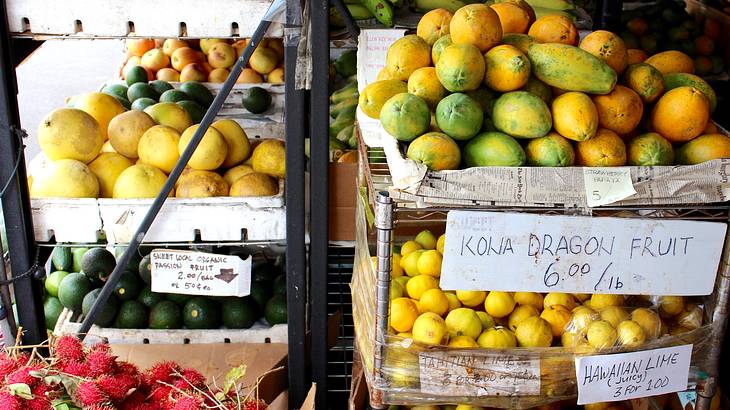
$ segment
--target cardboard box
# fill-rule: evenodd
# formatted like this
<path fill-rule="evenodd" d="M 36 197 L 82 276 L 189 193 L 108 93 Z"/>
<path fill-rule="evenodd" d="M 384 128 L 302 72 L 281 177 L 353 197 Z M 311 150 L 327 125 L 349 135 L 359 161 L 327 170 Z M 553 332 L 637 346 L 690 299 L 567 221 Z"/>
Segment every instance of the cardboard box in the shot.
<path fill-rule="evenodd" d="M 210 384 L 215 380 L 219 385 L 224 379 L 227 372 L 232 368 L 243 364 L 247 365 L 246 374 L 241 380 L 242 386 L 250 386 L 255 384 L 258 378 L 262 377 L 258 385 L 258 396 L 268 403 L 273 402 L 287 387 L 287 345 L 274 343 L 262 344 L 255 344 L 218 343 L 214 344 L 181 344 L 111 345 L 113 354 L 124 360 L 137 365 L 142 371 L 161 361 L 168 360 L 174 360 L 182 366 L 196 369 L 206 376 Z"/>
<path fill-rule="evenodd" d="M 349 163 L 333 163 L 329 165 L 329 241 L 355 241 L 355 211 L 357 200 L 357 164 Z"/>

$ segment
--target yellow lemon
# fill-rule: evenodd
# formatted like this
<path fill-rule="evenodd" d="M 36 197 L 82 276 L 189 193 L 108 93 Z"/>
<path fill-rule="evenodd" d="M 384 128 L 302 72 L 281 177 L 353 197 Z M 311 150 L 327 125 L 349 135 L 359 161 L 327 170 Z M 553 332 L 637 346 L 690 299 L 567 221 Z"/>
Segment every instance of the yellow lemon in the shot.
<path fill-rule="evenodd" d="M 54 161 L 45 161 L 33 171 L 33 181 L 30 187 L 30 196 L 34 198 L 43 197 L 88 198 L 97 198 L 99 194 L 99 183 L 96 177 L 86 164 L 80 161 L 71 159 L 62 159 Z"/>
<path fill-rule="evenodd" d="M 627 311 L 621 307 L 617 306 L 610 306 L 601 310 L 600 313 L 601 320 L 604 320 L 610 323 L 613 327 L 617 327 L 619 323 L 623 321 L 628 319 L 629 315 Z"/>
<path fill-rule="evenodd" d="M 450 337 L 465 335 L 475 339 L 482 333 L 482 322 L 474 310 L 469 308 L 460 308 L 450 311 L 445 320 L 445 321 Z"/>
<path fill-rule="evenodd" d="M 108 140 L 108 129 L 110 121 L 116 116 L 126 111 L 124 107 L 116 98 L 106 94 L 98 92 L 93 92 L 77 96 L 74 100 L 74 108 L 84 111 L 93 117 L 97 121 L 104 140 Z"/>
<path fill-rule="evenodd" d="M 471 307 L 475 307 L 483 303 L 486 297 L 486 292 L 482 291 L 471 291 L 457 290 L 456 295 L 459 300 L 464 306 Z"/>
<path fill-rule="evenodd" d="M 251 166 L 242 164 L 243 165 L 238 165 L 227 170 L 223 176 L 224 180 L 231 186 L 239 179 L 244 176 L 249 174 L 255 172 Z"/>
<path fill-rule="evenodd" d="M 424 275 L 417 275 L 409 280 L 406 286 L 406 289 L 409 297 L 413 299 L 420 300 L 421 296 L 429 289 L 434 289 L 438 288 L 438 280 L 432 276 Z"/>
<path fill-rule="evenodd" d="M 662 327 L 661 319 L 657 313 L 647 308 L 638 308 L 631 312 L 631 319 L 639 324 L 644 331 L 647 340 L 651 340 L 655 339 L 661 335 Z"/>
<path fill-rule="evenodd" d="M 419 315 L 426 312 L 427 311 L 423 309 L 422 305 L 421 305 L 419 300 L 411 299 L 416 305 L 418 310 Z"/>
<path fill-rule="evenodd" d="M 484 329 L 488 329 L 495 326 L 495 319 L 488 314 L 488 313 L 481 311 L 476 311 L 477 316 L 478 316 L 482 323 L 482 328 Z"/>
<path fill-rule="evenodd" d="M 430 230 L 424 230 L 419 232 L 415 238 L 415 242 L 419 244 L 423 249 L 428 250 L 432 250 L 436 248 L 437 240 L 436 238 Z"/>
<path fill-rule="evenodd" d="M 285 144 L 283 141 L 274 139 L 267 139 L 260 142 L 254 149 L 249 160 L 254 170 L 258 172 L 264 173 L 274 178 L 284 179 L 286 176 L 285 151 Z"/>
<path fill-rule="evenodd" d="M 444 319 L 440 316 L 431 312 L 425 312 L 419 316 L 415 321 L 412 328 L 413 340 L 428 345 L 437 345 L 442 343 L 448 334 L 448 331 Z"/>
<path fill-rule="evenodd" d="M 509 330 L 503 327 L 498 328 L 493 327 L 486 330 L 478 337 L 477 342 L 480 347 L 497 349 L 512 348 L 517 346 L 516 336 Z"/>
<path fill-rule="evenodd" d="M 445 234 L 442 234 L 438 239 L 436 244 L 436 248 L 443 256 L 444 251 L 445 239 L 446 238 Z"/>
<path fill-rule="evenodd" d="M 390 312 L 390 325 L 398 332 L 406 332 L 411 331 L 415 322 L 419 315 L 418 310 L 415 303 L 410 298 L 400 297 L 402 298 L 397 298 L 391 301 Z"/>
<path fill-rule="evenodd" d="M 395 300 L 393 299 L 399 298 L 403 296 L 403 289 L 401 285 L 397 282 L 393 281 L 391 281 L 390 288 L 390 300 Z"/>
<path fill-rule="evenodd" d="M 456 295 L 457 294 L 446 292 L 445 295 L 446 296 L 449 303 L 449 310 L 453 310 L 462 307 L 461 303 Z"/>
<path fill-rule="evenodd" d="M 406 290 L 407 282 L 409 281 L 410 277 L 406 276 L 401 276 L 393 279 L 393 282 L 399 283 L 402 289 Z"/>
<path fill-rule="evenodd" d="M 562 335 L 565 330 L 566 326 L 570 321 L 572 316 L 570 311 L 561 305 L 553 305 L 553 306 L 543 311 L 539 316 L 550 324 L 553 336 L 558 337 Z"/>
<path fill-rule="evenodd" d="M 515 292 L 514 297 L 515 302 L 520 305 L 530 305 L 534 307 L 539 311 L 543 309 L 543 297 L 541 294 L 534 292 Z"/>
<path fill-rule="evenodd" d="M 449 310 L 449 300 L 442 290 L 435 288 L 424 291 L 419 300 L 421 306 L 423 310 L 435 313 L 441 316 L 445 315 Z"/>
<path fill-rule="evenodd" d="M 618 337 L 616 330 L 609 322 L 602 320 L 596 320 L 588 328 L 586 334 L 589 345 L 598 349 L 606 349 L 614 346 Z"/>
<path fill-rule="evenodd" d="M 428 275 L 435 277 L 440 277 L 441 271 L 442 258 L 440 253 L 434 249 L 430 249 L 432 250 L 427 250 L 421 253 L 417 261 L 417 269 L 420 274 Z"/>
<path fill-rule="evenodd" d="M 563 293 L 552 292 L 545 295 L 543 300 L 543 304 L 544 310 L 554 305 L 561 305 L 570 310 L 574 309 L 576 307 L 576 303 L 574 298 L 571 294 Z"/>
<path fill-rule="evenodd" d="M 508 321 L 508 326 L 510 330 L 515 331 L 519 322 L 520 322 L 528 317 L 535 316 L 540 316 L 540 312 L 532 305 L 519 305 L 509 314 Z"/>
<path fill-rule="evenodd" d="M 115 151 L 124 156 L 131 159 L 138 159 L 138 143 L 144 133 L 150 128 L 156 125 L 153 119 L 147 114 L 142 111 L 136 110 L 130 110 L 114 117 L 110 122 L 108 128 L 108 133 L 109 143 Z"/>
<path fill-rule="evenodd" d="M 485 303 L 485 311 L 492 316 L 496 318 L 502 318 L 508 316 L 514 309 L 516 304 L 510 292 L 492 291 L 486 296 Z"/>
<path fill-rule="evenodd" d="M 179 157 L 178 149 L 180 138 L 180 134 L 173 128 L 162 125 L 156 125 L 145 131 L 138 143 L 138 154 L 141 161 L 146 164 L 155 166 L 164 172 L 168 174 L 172 171 Z"/>
<path fill-rule="evenodd" d="M 214 122 L 211 126 L 220 132 L 227 143 L 228 149 L 227 155 L 222 165 L 225 168 L 230 168 L 241 163 L 250 157 L 252 151 L 250 143 L 245 132 L 236 121 L 229 119 L 222 119 Z"/>
<path fill-rule="evenodd" d="M 684 309 L 684 298 L 681 296 L 662 296 L 659 300 L 659 312 L 661 316 L 667 318 L 676 316 L 681 313 Z"/>
<path fill-rule="evenodd" d="M 411 277 L 414 277 L 420 274 L 418 267 L 418 261 L 421 254 L 426 251 L 420 250 L 415 251 L 403 256 L 400 261 L 400 265 L 405 272 L 405 274 Z"/>
<path fill-rule="evenodd" d="M 191 168 L 201 170 L 214 170 L 220 167 L 226 158 L 228 153 L 228 146 L 225 139 L 221 133 L 212 127 L 206 131 L 199 144 L 196 148 L 188 164 Z M 199 125 L 197 124 L 189 127 L 182 133 L 178 146 L 180 156 L 187 147 Z"/>
<path fill-rule="evenodd" d="M 520 347 L 549 347 L 552 343 L 553 337 L 551 327 L 549 323 L 540 317 L 529 317 L 519 323 L 515 332 L 515 336 Z"/>
<path fill-rule="evenodd" d="M 404 275 L 403 269 L 400 264 L 401 262 L 401 255 L 399 254 L 393 254 L 392 258 L 391 269 L 391 278 L 394 278 L 402 276 Z"/>
<path fill-rule="evenodd" d="M 101 127 L 93 116 L 79 109 L 69 108 L 61 108 L 53 111 L 44 118 L 38 128 L 38 140 L 41 150 L 50 160 L 73 159 L 87 164 L 97 157 L 105 141 L 106 130 L 102 133 Z"/>
<path fill-rule="evenodd" d="M 137 164 L 125 169 L 118 177 L 115 183 L 113 193 L 113 198 L 155 198 L 167 180 L 167 176 L 160 170 L 152 165 L 144 164 Z"/>
<path fill-rule="evenodd" d="M 621 345 L 625 346 L 634 347 L 639 346 L 645 342 L 646 336 L 643 330 L 639 324 L 632 320 L 624 320 L 618 324 L 617 329 L 618 339 Z"/>
<path fill-rule="evenodd" d="M 478 348 L 479 346 L 473 338 L 466 336 L 460 335 L 462 336 L 456 336 L 451 338 L 448 344 L 449 347 L 460 348 Z"/>
<path fill-rule="evenodd" d="M 595 310 L 599 311 L 604 308 L 610 306 L 621 306 L 625 303 L 625 298 L 623 295 L 603 294 L 592 294 L 590 301 L 590 307 Z"/>
<path fill-rule="evenodd" d="M 568 348 L 575 348 L 582 344 L 587 343 L 583 334 L 582 333 L 566 332 L 561 335 L 561 346 Z"/>
<path fill-rule="evenodd" d="M 404 257 L 408 255 L 410 253 L 417 250 L 423 249 L 423 248 L 420 244 L 415 241 L 406 241 L 401 247 L 401 249 L 400 254 Z"/>
<path fill-rule="evenodd" d="M 147 107 L 144 110 L 157 124 L 171 127 L 180 133 L 184 132 L 189 127 L 193 124 L 190 114 L 181 106 L 172 102 L 162 102 Z"/>
<path fill-rule="evenodd" d="M 99 196 L 103 198 L 111 198 L 113 194 L 114 185 L 119 175 L 127 168 L 133 165 L 129 159 L 117 153 L 109 152 L 102 153 L 94 160 L 88 164 L 88 168 L 96 175 L 99 183 Z"/>
<path fill-rule="evenodd" d="M 573 316 L 571 322 L 568 327 L 571 331 L 580 332 L 585 331 L 590 324 L 590 323 L 599 318 L 598 313 L 588 307 L 584 306 L 578 306 L 572 310 Z"/>

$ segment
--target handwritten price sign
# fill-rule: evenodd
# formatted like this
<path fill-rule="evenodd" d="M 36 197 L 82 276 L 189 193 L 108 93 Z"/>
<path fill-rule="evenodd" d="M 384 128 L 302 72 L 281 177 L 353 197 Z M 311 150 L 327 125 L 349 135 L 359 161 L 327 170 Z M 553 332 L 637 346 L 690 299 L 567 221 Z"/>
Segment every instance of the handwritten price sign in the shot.
<path fill-rule="evenodd" d="M 179 250 L 153 250 L 150 256 L 152 282 L 151 287 L 153 292 L 213 296 L 247 296 L 250 292 L 251 264 L 251 257 L 243 260 L 236 256 L 223 255 Z"/>
<path fill-rule="evenodd" d="M 441 288 L 451 290 L 480 290 L 589 293 L 685 295 L 706 295 L 712 293 L 727 225 L 721 223 L 675 220 L 659 220 L 545 215 L 464 211 L 450 211 L 447 218 L 446 239 L 440 284 Z"/>
<path fill-rule="evenodd" d="M 578 405 L 600 402 L 617 401 L 653 396 L 686 390 L 692 350 L 692 345 L 679 346 L 628 353 L 579 357 L 575 359 L 576 365 L 576 377 L 578 385 Z"/>

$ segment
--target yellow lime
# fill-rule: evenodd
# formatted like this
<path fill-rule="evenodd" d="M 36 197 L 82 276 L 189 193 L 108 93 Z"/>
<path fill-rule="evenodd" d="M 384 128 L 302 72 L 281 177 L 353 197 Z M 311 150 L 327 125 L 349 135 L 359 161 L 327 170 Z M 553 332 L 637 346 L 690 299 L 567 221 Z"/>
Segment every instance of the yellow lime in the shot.
<path fill-rule="evenodd" d="M 393 279 L 393 282 L 396 282 L 400 284 L 401 288 L 405 291 L 407 286 L 407 282 L 411 279 L 409 276 L 401 276 Z"/>
<path fill-rule="evenodd" d="M 404 272 L 403 269 L 400 264 L 401 262 L 401 255 L 399 254 L 393 254 L 392 258 L 391 269 L 391 278 L 395 278 L 398 277 L 403 276 Z"/>
<path fill-rule="evenodd" d="M 469 308 L 460 308 L 450 311 L 445 320 L 445 321 L 450 337 L 465 335 L 475 339 L 482 333 L 482 322 L 474 310 Z"/>
<path fill-rule="evenodd" d="M 551 327 L 549 323 L 540 317 L 529 317 L 518 324 L 515 334 L 519 347 L 549 347 L 552 343 L 553 337 Z"/>
<path fill-rule="evenodd" d="M 445 292 L 445 296 L 446 296 L 449 303 L 449 310 L 453 310 L 461 307 L 462 305 L 457 296 L 453 293 Z"/>
<path fill-rule="evenodd" d="M 447 328 L 443 318 L 435 313 L 427 312 L 420 315 L 415 321 L 412 328 L 413 340 L 428 345 L 436 345 L 441 344 L 448 334 Z"/>
<path fill-rule="evenodd" d="M 539 311 L 543 309 L 543 298 L 541 294 L 534 292 L 515 292 L 514 297 L 515 302 L 519 305 L 530 305 L 535 307 Z"/>
<path fill-rule="evenodd" d="M 662 331 L 662 323 L 658 314 L 650 309 L 644 308 L 638 308 L 631 312 L 631 320 L 632 320 L 639 324 L 644 331 L 647 340 L 652 340 L 658 338 Z"/>
<path fill-rule="evenodd" d="M 550 324 L 553 337 L 560 337 L 565 330 L 566 326 L 570 321 L 572 316 L 570 311 L 561 305 L 554 305 L 547 309 L 544 309 L 540 316 L 542 318 Z"/>
<path fill-rule="evenodd" d="M 484 329 L 488 329 L 495 326 L 495 319 L 485 312 L 481 311 L 476 311 L 477 316 L 478 316 L 482 323 L 482 328 Z"/>
<path fill-rule="evenodd" d="M 417 269 L 420 274 L 428 275 L 435 277 L 440 277 L 441 271 L 442 257 L 440 253 L 436 250 L 432 249 L 421 253 L 417 261 Z"/>
<path fill-rule="evenodd" d="M 413 328 L 414 322 L 419 315 L 418 310 L 414 302 L 408 298 L 402 297 L 401 298 L 397 298 L 391 301 L 390 314 L 390 325 L 398 332 L 408 332 Z"/>
<path fill-rule="evenodd" d="M 420 274 L 417 264 L 420 256 L 425 251 L 421 250 L 417 250 L 402 257 L 400 264 L 403 269 L 407 275 L 412 277 L 416 276 Z"/>
<path fill-rule="evenodd" d="M 540 316 L 540 312 L 532 305 L 519 305 L 509 314 L 508 321 L 508 326 L 510 330 L 515 331 L 519 322 L 520 322 L 528 317 L 535 316 Z"/>
<path fill-rule="evenodd" d="M 421 296 L 428 290 L 431 289 L 438 288 L 438 279 L 431 276 L 425 275 L 419 275 L 410 279 L 406 285 L 406 289 L 409 297 L 413 299 L 420 300 Z"/>
<path fill-rule="evenodd" d="M 419 232 L 415 238 L 415 242 L 419 244 L 423 249 L 428 250 L 432 250 L 436 248 L 437 240 L 433 233 L 429 230 L 426 230 Z"/>
<path fill-rule="evenodd" d="M 492 316 L 496 318 L 502 318 L 507 316 L 515 309 L 515 300 L 509 292 L 492 291 L 486 296 L 485 305 L 485 311 Z"/>
<path fill-rule="evenodd" d="M 561 336 L 561 346 L 568 348 L 575 348 L 582 344 L 587 343 L 583 334 L 581 333 L 568 332 L 564 332 Z"/>
<path fill-rule="evenodd" d="M 572 293 L 573 297 L 579 302 L 582 303 L 590 299 L 591 295 L 586 293 Z"/>
<path fill-rule="evenodd" d="M 476 342 L 473 338 L 466 336 L 462 335 L 460 336 L 456 336 L 451 338 L 448 345 L 449 347 L 460 348 L 476 348 L 480 346 Z"/>
<path fill-rule="evenodd" d="M 436 244 L 436 248 L 442 255 L 444 252 L 445 238 L 446 238 L 445 234 L 442 234 L 438 239 Z"/>
<path fill-rule="evenodd" d="M 497 328 L 493 327 L 486 330 L 478 337 L 477 342 L 480 347 L 487 348 L 501 349 L 506 348 L 512 348 L 517 346 L 516 336 L 508 329 L 501 327 Z"/>
<path fill-rule="evenodd" d="M 599 311 L 606 307 L 611 306 L 623 306 L 626 298 L 622 295 L 604 294 L 592 294 L 590 301 L 590 307 L 595 310 Z"/>
<path fill-rule="evenodd" d="M 410 299 L 416 304 L 418 311 L 419 315 L 426 312 L 421 305 L 419 300 L 414 299 Z"/>
<path fill-rule="evenodd" d="M 570 310 L 574 309 L 576 306 L 575 298 L 571 295 L 573 294 L 552 292 L 545 295 L 543 301 L 543 308 L 546 309 L 554 305 L 561 305 Z"/>
<path fill-rule="evenodd" d="M 403 297 L 403 289 L 401 285 L 397 282 L 393 281 L 391 281 L 390 288 L 390 300 L 392 300 L 398 298 Z"/>
<path fill-rule="evenodd" d="M 577 332 L 582 332 L 586 330 L 590 323 L 599 318 L 598 313 L 586 306 L 578 306 L 572 310 L 573 317 L 568 327 L 569 330 Z"/>
<path fill-rule="evenodd" d="M 659 300 L 659 312 L 661 316 L 667 318 L 676 316 L 681 313 L 684 309 L 684 298 L 681 296 L 662 296 Z"/>
<path fill-rule="evenodd" d="M 414 241 L 411 240 L 406 242 L 401 246 L 400 254 L 404 257 L 408 255 L 410 253 L 417 250 L 423 249 L 423 247 L 418 243 Z"/>
<path fill-rule="evenodd" d="M 441 316 L 445 315 L 449 310 L 449 300 L 442 290 L 435 288 L 424 291 L 419 300 L 422 310 L 435 313 Z"/>
<path fill-rule="evenodd" d="M 600 311 L 601 320 L 604 320 L 610 323 L 613 327 L 617 327 L 619 323 L 623 321 L 628 319 L 629 315 L 627 311 L 623 307 L 615 306 L 608 306 Z"/>
<path fill-rule="evenodd" d="M 589 345 L 598 349 L 604 349 L 612 347 L 615 345 L 618 336 L 616 330 L 609 322 L 602 320 L 596 320 L 588 328 L 586 334 Z"/>
<path fill-rule="evenodd" d="M 483 407 L 472 406 L 467 404 L 460 404 L 455 407 L 454 410 L 483 410 Z M 446 409 L 441 409 L 444 410 Z"/>
<path fill-rule="evenodd" d="M 621 345 L 625 346 L 634 347 L 639 346 L 645 342 L 646 336 L 643 330 L 639 324 L 632 320 L 624 320 L 618 324 L 617 329 L 618 338 Z"/>
<path fill-rule="evenodd" d="M 692 330 L 696 329 L 702 325 L 703 317 L 703 310 L 698 306 L 694 304 L 690 304 L 685 306 L 685 308 L 680 314 L 676 316 L 675 320 L 678 325 Z"/>
<path fill-rule="evenodd" d="M 471 307 L 475 307 L 483 303 L 486 297 L 486 292 L 482 291 L 471 291 L 457 290 L 456 295 L 459 300 L 464 306 Z"/>

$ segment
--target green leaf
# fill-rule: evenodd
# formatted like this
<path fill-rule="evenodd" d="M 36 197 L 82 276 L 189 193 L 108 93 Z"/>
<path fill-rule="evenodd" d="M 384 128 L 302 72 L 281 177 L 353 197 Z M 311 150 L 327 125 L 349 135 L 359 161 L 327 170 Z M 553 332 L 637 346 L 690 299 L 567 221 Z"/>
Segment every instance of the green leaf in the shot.
<path fill-rule="evenodd" d="M 30 386 L 24 383 L 15 383 L 7 386 L 11 394 L 18 397 L 22 398 L 26 400 L 32 400 L 33 398 L 32 392 Z"/>
<path fill-rule="evenodd" d="M 246 373 L 247 366 L 243 363 L 241 366 L 235 367 L 228 371 L 225 378 L 223 391 L 225 395 L 229 392 Z"/>

